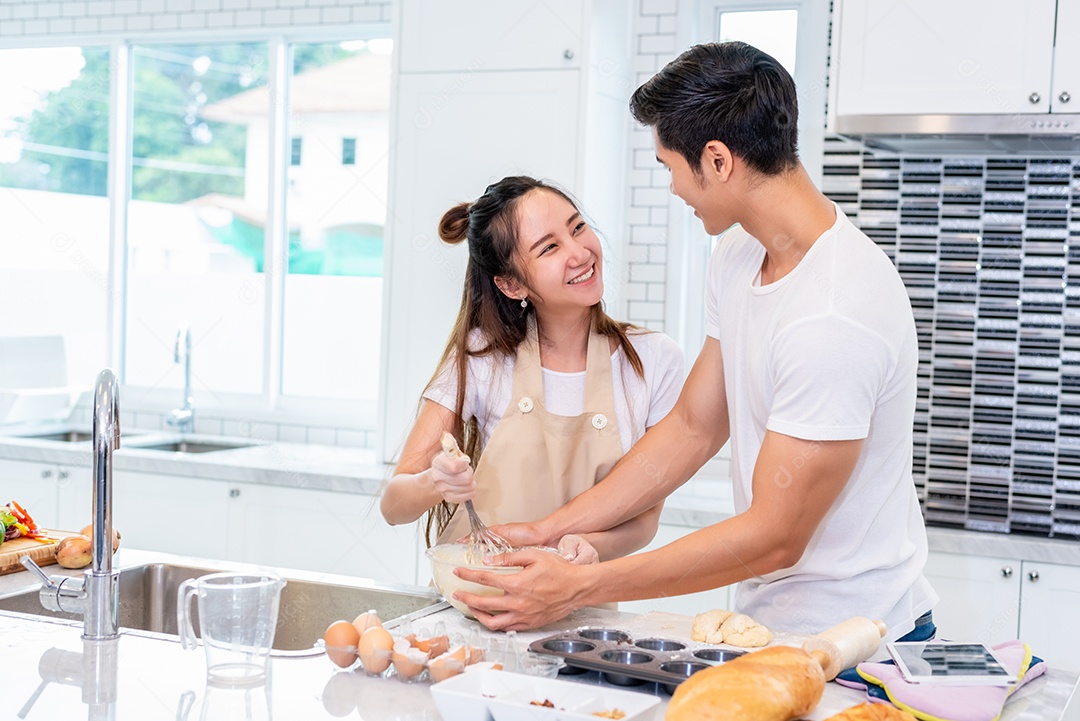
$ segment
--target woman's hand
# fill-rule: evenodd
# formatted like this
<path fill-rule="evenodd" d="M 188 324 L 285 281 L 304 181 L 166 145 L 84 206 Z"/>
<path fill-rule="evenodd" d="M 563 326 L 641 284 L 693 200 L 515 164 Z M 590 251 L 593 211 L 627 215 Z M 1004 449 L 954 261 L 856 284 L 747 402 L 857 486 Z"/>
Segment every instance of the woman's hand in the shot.
<path fill-rule="evenodd" d="M 455 457 L 450 457 L 444 452 L 439 452 L 433 457 L 431 465 L 431 479 L 435 488 L 449 504 L 458 504 L 471 499 L 475 496 L 477 488 L 468 456 L 462 455 Z"/>
<path fill-rule="evenodd" d="M 568 534 L 559 541 L 558 548 L 560 555 L 572 564 L 583 565 L 600 562 L 599 553 L 587 540 L 578 535 Z"/>

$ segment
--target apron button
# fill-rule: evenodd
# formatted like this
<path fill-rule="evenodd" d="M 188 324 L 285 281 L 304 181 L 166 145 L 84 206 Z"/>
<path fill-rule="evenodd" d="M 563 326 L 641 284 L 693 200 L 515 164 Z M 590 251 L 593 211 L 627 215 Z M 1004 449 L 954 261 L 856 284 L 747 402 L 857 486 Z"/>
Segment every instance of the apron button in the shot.
<path fill-rule="evenodd" d="M 592 419 L 592 424 L 595 429 L 601 430 L 605 428 L 607 424 L 607 417 L 603 414 L 595 414 Z"/>
<path fill-rule="evenodd" d="M 525 413 L 529 413 L 533 409 L 534 405 L 532 399 L 528 397 L 524 397 L 519 400 L 518 407 L 521 412 Z"/>

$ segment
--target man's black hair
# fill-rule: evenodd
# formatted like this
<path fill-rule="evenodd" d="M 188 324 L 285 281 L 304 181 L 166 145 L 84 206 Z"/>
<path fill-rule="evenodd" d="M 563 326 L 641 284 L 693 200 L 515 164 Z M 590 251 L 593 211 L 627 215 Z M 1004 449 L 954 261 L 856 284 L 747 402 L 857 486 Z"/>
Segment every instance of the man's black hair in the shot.
<path fill-rule="evenodd" d="M 679 152 L 696 172 L 700 172 L 702 152 L 709 141 L 718 139 L 753 169 L 765 175 L 776 175 L 795 166 L 798 162 L 797 143 L 797 97 L 793 79 L 780 63 L 767 54 L 741 41 L 697 45 L 687 50 L 634 92 L 630 104 L 632 115 L 642 124 L 655 128 L 660 143 L 666 148 Z"/>

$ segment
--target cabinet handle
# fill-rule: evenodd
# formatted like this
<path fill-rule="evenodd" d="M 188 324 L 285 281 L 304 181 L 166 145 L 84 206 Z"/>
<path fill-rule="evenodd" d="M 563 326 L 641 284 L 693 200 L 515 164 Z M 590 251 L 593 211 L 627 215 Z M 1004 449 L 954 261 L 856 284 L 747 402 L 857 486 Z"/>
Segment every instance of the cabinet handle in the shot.
<path fill-rule="evenodd" d="M 230 488 L 229 494 L 230 498 L 236 498 L 240 496 L 240 490 L 235 488 L 231 489 Z"/>
<path fill-rule="evenodd" d="M 41 475 L 42 479 L 48 479 L 52 477 L 52 470 L 45 469 L 47 470 L 41 470 Z"/>
<path fill-rule="evenodd" d="M 1059 100 L 1062 104 L 1067 103 L 1072 99 L 1070 93 L 1066 91 L 1062 91 L 1059 96 Z"/>
<path fill-rule="evenodd" d="M 566 60 L 572 60 L 575 55 L 574 51 L 571 49 L 565 49 L 563 55 Z"/>
<path fill-rule="evenodd" d="M 61 480 L 66 480 L 69 476 L 69 471 L 65 470 L 59 470 L 58 473 L 58 479 Z"/>
<path fill-rule="evenodd" d="M 1029 572 L 1028 577 L 1030 581 L 1038 581 L 1040 576 L 1039 572 L 1036 570 L 1032 570 L 1034 571 Z"/>
<path fill-rule="evenodd" d="M 1001 569 L 1001 573 L 1004 578 L 1009 578 L 1013 575 L 1013 570 L 1010 566 L 1006 566 Z"/>
<path fill-rule="evenodd" d="M 1034 92 L 1029 95 L 1029 100 L 1031 104 L 1038 104 L 1041 99 L 1040 93 Z"/>

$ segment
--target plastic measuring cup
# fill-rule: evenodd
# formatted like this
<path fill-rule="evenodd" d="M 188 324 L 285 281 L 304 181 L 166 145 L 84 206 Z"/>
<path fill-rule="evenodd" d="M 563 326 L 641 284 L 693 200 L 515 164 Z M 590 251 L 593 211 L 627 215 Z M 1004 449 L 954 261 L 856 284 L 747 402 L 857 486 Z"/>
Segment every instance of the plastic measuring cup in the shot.
<path fill-rule="evenodd" d="M 281 590 L 286 582 L 277 574 L 266 572 L 248 574 L 223 572 L 184 581 L 178 589 L 177 608 L 177 622 L 183 649 L 195 649 L 197 645 L 191 614 L 192 597 L 198 598 L 198 621 L 202 642 L 206 655 L 208 677 L 220 684 L 255 684 L 264 682 L 277 623 Z"/>

